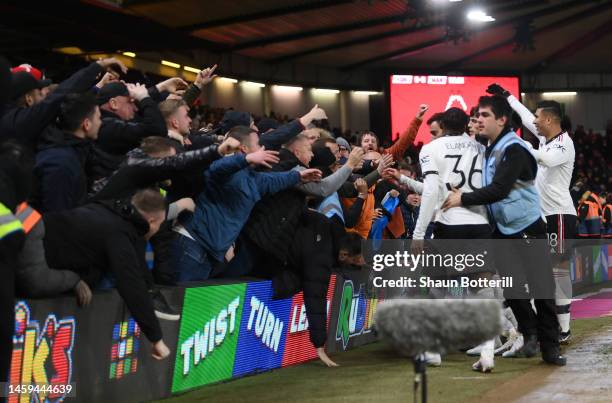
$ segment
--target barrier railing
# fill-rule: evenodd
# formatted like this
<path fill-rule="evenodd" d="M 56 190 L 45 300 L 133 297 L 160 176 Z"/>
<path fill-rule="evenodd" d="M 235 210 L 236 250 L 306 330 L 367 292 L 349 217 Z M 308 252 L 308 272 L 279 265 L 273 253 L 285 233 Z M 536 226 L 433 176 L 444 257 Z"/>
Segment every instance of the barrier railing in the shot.
<path fill-rule="evenodd" d="M 150 356 L 150 345 L 131 316 L 116 291 L 96 292 L 92 303 L 87 308 L 79 308 L 72 297 L 36 300 L 21 300 L 16 303 L 16 325 L 10 379 L 12 385 L 34 384 L 51 386 L 73 385 L 69 401 L 82 402 L 138 401 L 158 399 L 216 382 L 304 362 L 316 358 L 316 352 L 309 340 L 309 333 L 302 293 L 287 299 L 273 300 L 271 281 L 244 281 L 228 283 L 209 283 L 187 288 L 171 288 L 161 290 L 172 305 L 181 308 L 181 321 L 160 321 L 165 341 L 173 353 L 168 359 L 157 361 Z M 332 276 L 327 296 L 328 322 L 327 350 L 333 354 L 375 341 L 371 323 L 379 301 L 384 298 L 379 289 L 372 289 L 368 271 L 355 271 Z M 611 245 L 579 247 L 572 265 L 572 280 L 577 288 L 612 279 L 612 268 L 609 261 Z M 34 401 L 61 402 L 69 395 L 65 389 L 51 387 L 30 393 L 9 396 L 8 402 L 21 403 Z"/>

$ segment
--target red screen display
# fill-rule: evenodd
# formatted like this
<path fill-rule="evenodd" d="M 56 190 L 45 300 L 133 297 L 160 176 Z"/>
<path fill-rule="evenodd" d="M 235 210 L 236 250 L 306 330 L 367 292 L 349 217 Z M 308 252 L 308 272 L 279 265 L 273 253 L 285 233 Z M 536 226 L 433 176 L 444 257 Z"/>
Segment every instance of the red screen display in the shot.
<path fill-rule="evenodd" d="M 428 104 L 430 108 L 424 117 L 425 121 L 436 112 L 442 112 L 451 107 L 458 107 L 469 113 L 470 108 L 476 105 L 480 96 L 487 95 L 486 88 L 493 83 L 499 84 L 520 99 L 518 77 L 477 77 L 405 75 L 391 75 L 390 80 L 391 121 L 393 141 L 400 134 L 407 129 L 411 121 L 415 116 L 420 104 Z M 430 139 L 428 124 L 423 123 L 420 128 L 415 142 L 429 143 Z"/>

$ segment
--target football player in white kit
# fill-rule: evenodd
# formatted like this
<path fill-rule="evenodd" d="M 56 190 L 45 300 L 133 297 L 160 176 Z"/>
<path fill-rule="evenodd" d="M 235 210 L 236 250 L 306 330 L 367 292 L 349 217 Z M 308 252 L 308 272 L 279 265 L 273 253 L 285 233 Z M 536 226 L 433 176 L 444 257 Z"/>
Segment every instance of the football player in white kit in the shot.
<path fill-rule="evenodd" d="M 531 150 L 538 163 L 538 170 L 536 180 L 536 187 L 540 196 L 541 207 L 546 219 L 548 241 L 553 259 L 553 270 L 556 286 L 556 296 L 555 300 L 560 328 L 560 342 L 565 345 L 571 339 L 570 325 L 571 283 L 570 274 L 570 262 L 572 250 L 571 240 L 577 237 L 577 222 L 576 211 L 570 192 L 570 184 L 574 167 L 575 151 L 573 142 L 566 130 L 562 127 L 563 115 L 560 104 L 555 101 L 539 101 L 534 115 L 515 97 L 499 85 L 493 84 L 488 87 L 487 92 L 506 97 L 513 110 L 520 115 L 524 126 L 538 138 L 540 148 Z"/>
<path fill-rule="evenodd" d="M 482 163 L 484 147 L 469 137 L 465 132 L 469 119 L 463 110 L 456 108 L 451 108 L 444 113 L 442 122 L 444 136 L 436 138 L 422 148 L 419 159 L 424 180 L 420 213 L 414 233 L 413 240 L 423 240 L 426 228 L 432 219 L 436 223 L 435 238 L 449 239 L 473 238 L 489 237 L 491 232 L 485 206 L 464 207 L 444 212 L 440 209 L 449 192 L 453 188 L 469 190 L 473 190 L 481 187 Z M 419 247 L 418 241 L 415 246 Z M 461 238 L 456 237 L 462 234 Z M 474 236 L 470 236 L 475 231 Z"/>
<path fill-rule="evenodd" d="M 419 157 L 423 178 L 422 198 L 419 216 L 414 231 L 412 245 L 413 253 L 421 253 L 426 230 L 430 222 L 434 221 L 434 238 L 451 240 L 470 239 L 470 248 L 481 251 L 486 249 L 486 240 L 490 238 L 492 230 L 489 224 L 485 206 L 464 207 L 443 211 L 441 207 L 451 189 L 462 189 L 466 191 L 474 191 L 482 186 L 482 165 L 485 148 L 466 133 L 470 117 L 460 108 L 450 108 L 444 113 L 441 123 L 444 135 L 436 138 L 422 148 Z M 473 365 L 473 369 L 485 372 L 492 370 L 494 365 L 494 339 L 484 344 L 480 352 L 480 360 Z M 492 288 L 482 288 L 476 294 L 483 298 L 495 298 Z M 493 274 L 490 269 L 470 275 L 478 277 L 489 277 Z M 452 245 L 446 245 L 452 249 Z"/>

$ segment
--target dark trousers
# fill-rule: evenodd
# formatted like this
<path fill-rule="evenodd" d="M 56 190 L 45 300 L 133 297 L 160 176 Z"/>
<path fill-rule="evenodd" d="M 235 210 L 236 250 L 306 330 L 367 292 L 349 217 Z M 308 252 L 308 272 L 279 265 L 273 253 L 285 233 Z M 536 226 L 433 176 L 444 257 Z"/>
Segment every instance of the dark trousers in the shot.
<path fill-rule="evenodd" d="M 335 224 L 320 213 L 308 210 L 304 214 L 290 242 L 284 263 L 263 250 L 243 236 L 239 239 L 236 256 L 230 263 L 228 268 L 224 275 L 232 277 L 241 276 L 249 274 L 258 277 L 268 278 L 272 280 L 275 298 L 289 298 L 303 289 L 304 295 L 304 301 L 309 327 L 311 341 L 316 348 L 324 345 L 326 340 L 327 304 L 326 297 L 334 259 L 335 247 L 337 243 Z"/>
<path fill-rule="evenodd" d="M 490 249 L 491 228 L 489 224 L 472 224 L 450 225 L 436 222 L 433 229 L 435 249 L 440 253 L 445 254 L 457 255 L 462 254 L 470 254 L 475 255 L 480 254 Z M 459 276 L 466 276 L 471 279 L 486 278 L 490 278 L 495 272 L 495 268 L 490 259 L 483 267 L 470 267 L 460 271 L 457 270 L 453 267 L 436 271 L 443 274 L 442 278 L 449 279 L 457 278 Z M 478 288 L 470 288 L 471 293 L 479 290 Z M 460 289 L 462 294 L 467 292 L 467 289 Z"/>
<path fill-rule="evenodd" d="M 178 234 L 171 229 L 172 225 L 171 221 L 165 221 L 160 227 L 159 231 L 150 239 L 154 254 L 154 264 L 152 273 L 155 284 L 168 285 L 176 285 L 175 269 L 173 263 L 172 249 L 173 243 Z"/>
<path fill-rule="evenodd" d="M 332 266 L 334 262 L 333 249 L 334 242 L 333 237 L 332 222 L 325 216 L 317 212 L 307 211 L 301 225 L 298 229 L 290 248 L 289 263 L 302 276 L 304 295 L 304 300 L 310 331 L 310 339 L 315 347 L 321 347 L 325 344 L 327 333 L 326 329 L 327 309 L 326 295 L 329 284 Z"/>
<path fill-rule="evenodd" d="M 557 320 L 554 296 L 555 286 L 553 278 L 550 252 L 546 243 L 546 224 L 540 219 L 523 231 L 510 235 L 505 235 L 496 230 L 494 234 L 494 246 L 496 266 L 501 276 L 512 276 L 514 286 L 504 290 L 504 295 L 516 318 L 519 326 L 519 330 L 525 337 L 537 335 L 542 351 L 559 346 L 559 325 Z M 533 298 L 537 313 L 533 309 L 529 299 Z"/>

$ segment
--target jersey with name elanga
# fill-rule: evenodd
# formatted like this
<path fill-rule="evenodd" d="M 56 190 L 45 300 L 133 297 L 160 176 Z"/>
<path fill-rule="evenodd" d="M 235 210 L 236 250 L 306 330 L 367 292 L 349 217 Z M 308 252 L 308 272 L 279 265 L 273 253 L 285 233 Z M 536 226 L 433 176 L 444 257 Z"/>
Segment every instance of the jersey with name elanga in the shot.
<path fill-rule="evenodd" d="M 429 175 L 437 175 L 438 198 L 435 202 L 436 213 L 434 221 L 449 225 L 465 225 L 488 224 L 486 206 L 466 206 L 452 208 L 444 212 L 441 207 L 452 188 L 460 189 L 463 193 L 472 192 L 482 187 L 482 169 L 485 147 L 465 134 L 453 136 L 444 136 L 436 139 L 423 147 L 420 154 L 420 162 L 424 180 Z"/>

